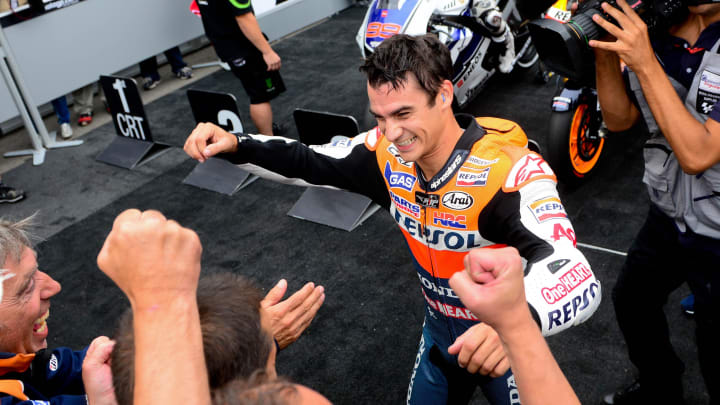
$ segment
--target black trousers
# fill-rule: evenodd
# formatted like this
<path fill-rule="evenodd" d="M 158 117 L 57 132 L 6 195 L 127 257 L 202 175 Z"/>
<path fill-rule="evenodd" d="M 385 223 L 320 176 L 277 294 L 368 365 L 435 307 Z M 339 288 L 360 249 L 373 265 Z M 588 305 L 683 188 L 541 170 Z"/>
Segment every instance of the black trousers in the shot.
<path fill-rule="evenodd" d="M 681 376 L 685 368 L 670 343 L 668 326 L 663 307 L 670 293 L 686 281 L 695 295 L 696 340 L 698 347 L 700 366 L 713 405 L 720 402 L 720 394 L 718 390 L 720 362 L 717 351 L 720 344 L 717 329 L 719 313 L 720 241 L 690 234 L 690 237 L 679 233 L 673 221 L 652 204 L 645 223 L 631 247 L 612 294 L 617 320 L 627 344 L 630 359 L 638 370 L 642 389 L 648 396 L 647 401 L 653 403 L 682 403 L 682 385 Z"/>

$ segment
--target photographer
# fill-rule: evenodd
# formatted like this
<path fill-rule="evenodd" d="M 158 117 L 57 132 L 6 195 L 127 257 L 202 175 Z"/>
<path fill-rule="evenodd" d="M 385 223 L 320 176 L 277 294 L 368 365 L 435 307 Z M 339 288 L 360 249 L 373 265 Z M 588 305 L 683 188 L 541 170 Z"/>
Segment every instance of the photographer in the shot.
<path fill-rule="evenodd" d="M 718 337 L 716 324 L 718 313 L 718 264 L 720 257 L 720 107 L 717 102 L 720 98 L 720 4 L 692 4 L 684 20 L 650 39 L 645 22 L 622 0 L 617 0 L 619 10 L 603 2 L 602 9 L 618 23 L 611 23 L 596 14 L 592 19 L 612 37 L 588 42 L 595 51 L 598 95 L 604 120 L 610 131 L 622 131 L 630 128 L 642 117 L 652 135 L 644 147 L 645 171 L 643 180 L 649 190 L 651 205 L 647 219 L 631 247 L 613 292 L 613 300 L 619 325 L 627 344 L 630 359 L 639 370 L 639 379 L 628 387 L 604 398 L 607 404 L 684 403 L 681 377 L 684 367 L 671 346 L 663 306 L 670 292 L 686 281 L 696 297 L 697 340 L 701 370 L 713 405 L 720 399 L 717 383 L 720 364 L 717 347 Z M 620 59 L 629 67 L 626 77 L 621 72 Z"/>

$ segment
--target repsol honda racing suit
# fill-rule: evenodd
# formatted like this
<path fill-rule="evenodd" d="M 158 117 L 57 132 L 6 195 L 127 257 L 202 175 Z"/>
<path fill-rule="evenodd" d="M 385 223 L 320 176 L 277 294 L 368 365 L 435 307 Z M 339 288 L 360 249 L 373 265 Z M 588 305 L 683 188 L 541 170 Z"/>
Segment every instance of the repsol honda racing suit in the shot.
<path fill-rule="evenodd" d="M 520 404 L 512 372 L 498 378 L 470 374 L 457 364 L 457 358 L 448 354 L 447 349 L 463 332 L 480 321 L 463 304 L 447 283 L 452 274 L 463 269 L 463 256 L 472 248 L 508 245 L 517 248 L 523 258 L 527 260 L 525 282 L 526 296 L 544 335 L 550 335 L 582 322 L 590 317 L 600 303 L 601 289 L 585 258 L 575 247 L 574 231 L 556 191 L 556 180 L 548 164 L 538 155 L 521 148 L 527 145 L 527 138 L 518 125 L 509 121 L 492 118 L 459 117 L 458 121 L 465 130 L 445 166 L 431 179 L 424 178 L 420 167 L 401 158 L 395 146 L 384 137 L 377 128 L 352 138 L 337 140 L 329 144 L 309 147 L 290 139 L 257 135 L 238 135 L 238 151 L 225 157 L 243 168 L 264 177 L 299 185 L 328 185 L 363 194 L 390 211 L 407 241 L 420 282 L 427 309 L 422 337 L 408 391 L 408 403 L 417 404 L 463 403 L 469 400 L 478 384 L 492 404 Z M 504 146 L 519 152 L 514 160 L 503 150 Z"/>

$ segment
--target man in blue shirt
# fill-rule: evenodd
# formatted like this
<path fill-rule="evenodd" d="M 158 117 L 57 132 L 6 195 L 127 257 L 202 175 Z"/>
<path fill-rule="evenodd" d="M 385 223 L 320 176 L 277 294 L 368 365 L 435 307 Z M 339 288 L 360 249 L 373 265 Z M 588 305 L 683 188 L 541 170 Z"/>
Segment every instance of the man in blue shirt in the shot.
<path fill-rule="evenodd" d="M 47 274 L 38 269 L 37 258 L 26 232 L 29 220 L 11 222 L 0 219 L 0 256 L 2 263 L 0 267 L 0 404 L 4 405 L 20 403 L 76 404 L 80 405 L 114 403 L 114 395 L 108 362 L 113 343 L 106 337 L 98 337 L 87 349 L 76 351 L 62 347 L 51 351 L 47 349 L 48 323 L 50 299 L 61 290 L 61 286 Z"/>

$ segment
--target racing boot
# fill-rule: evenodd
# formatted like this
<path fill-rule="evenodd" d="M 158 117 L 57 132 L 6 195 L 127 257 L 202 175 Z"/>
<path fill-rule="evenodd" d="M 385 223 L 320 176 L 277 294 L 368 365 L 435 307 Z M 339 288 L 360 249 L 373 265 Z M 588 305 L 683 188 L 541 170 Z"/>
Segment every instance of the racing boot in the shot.
<path fill-rule="evenodd" d="M 488 29 L 492 35 L 493 42 L 503 44 L 504 50 L 499 57 L 498 69 L 503 73 L 508 73 L 512 70 L 515 57 L 514 37 L 508 25 L 503 18 L 501 13 L 492 0 L 477 0 L 473 2 L 471 10 L 472 15 L 478 20 L 478 22 Z"/>

